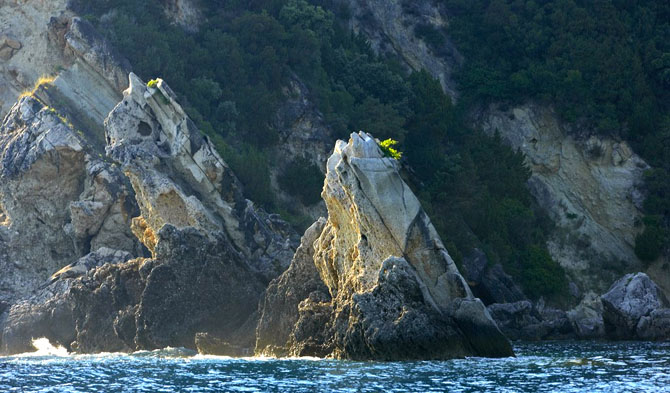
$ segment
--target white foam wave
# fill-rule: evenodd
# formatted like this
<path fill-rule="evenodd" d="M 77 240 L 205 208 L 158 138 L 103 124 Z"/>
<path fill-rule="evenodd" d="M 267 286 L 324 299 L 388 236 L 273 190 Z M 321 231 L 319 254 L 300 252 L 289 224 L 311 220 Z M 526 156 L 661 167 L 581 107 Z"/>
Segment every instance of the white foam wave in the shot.
<path fill-rule="evenodd" d="M 41 337 L 43 338 L 33 339 L 32 344 L 36 351 L 22 354 L 17 356 L 46 356 L 65 357 L 69 355 L 67 349 L 61 346 L 53 346 L 47 338 Z"/>

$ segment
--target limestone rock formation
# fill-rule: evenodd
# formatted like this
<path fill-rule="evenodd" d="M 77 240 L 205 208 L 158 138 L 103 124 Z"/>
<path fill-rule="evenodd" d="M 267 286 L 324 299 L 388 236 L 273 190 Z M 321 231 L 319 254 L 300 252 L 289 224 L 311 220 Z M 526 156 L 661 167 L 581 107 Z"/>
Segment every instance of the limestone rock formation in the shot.
<path fill-rule="evenodd" d="M 132 198 L 132 189 L 117 178 L 123 175 L 109 163 L 99 159 L 96 152 L 87 144 L 83 134 L 78 133 L 67 120 L 35 98 L 28 96 L 19 101 L 5 119 L 0 129 L 0 199 L 3 221 L 0 230 L 1 249 L 0 268 L 3 272 L 0 278 L 0 299 L 13 300 L 27 295 L 41 284 L 53 273 L 88 253 L 102 247 L 107 247 L 137 254 L 141 249 L 129 230 L 130 219 L 137 209 Z"/>
<path fill-rule="evenodd" d="M 51 46 L 45 32 L 50 18 L 66 11 L 67 0 L 33 1 L 29 3 L 11 0 L 0 2 L 0 118 L 4 117 L 16 101 L 21 92 L 29 89 L 41 75 L 53 75 L 54 67 L 62 63 L 56 49 Z M 16 42 L 20 43 L 20 48 L 16 48 Z"/>
<path fill-rule="evenodd" d="M 328 356 L 358 359 L 391 359 L 448 358 L 470 355 L 493 356 L 508 356 L 512 354 L 510 345 L 498 329 L 479 299 L 474 298 L 414 195 L 398 174 L 397 164 L 393 159 L 384 158 L 374 139 L 366 133 L 351 134 L 349 143 L 338 141 L 333 154 L 328 161 L 328 170 L 322 195 L 328 208 L 329 217 L 316 240 L 311 240 L 322 223 L 315 224 L 304 236 L 300 254 L 296 256 L 290 269 L 270 286 L 261 305 L 256 353 Z M 298 319 L 289 334 L 289 328 L 295 319 L 272 315 L 277 311 L 295 313 L 297 304 Z M 270 326 L 278 326 L 279 336 L 270 336 Z M 311 258 L 317 269 L 308 267 Z M 274 309 L 274 304 L 280 304 L 279 310 Z"/>
<path fill-rule="evenodd" d="M 571 126 L 562 121 L 550 106 L 533 103 L 526 103 L 512 108 L 494 104 L 472 114 L 472 125 L 483 129 L 492 135 L 497 131 L 512 148 L 519 149 L 527 156 L 532 175 L 529 186 L 538 204 L 558 225 L 547 245 L 552 257 L 564 267 L 575 284 L 574 294 L 605 291 L 610 283 L 625 272 L 638 271 L 643 267 L 633 251 L 635 237 L 641 230 L 641 206 L 644 196 L 638 187 L 643 181 L 642 175 L 647 166 L 624 141 L 591 136 L 590 130 L 570 130 Z M 416 30 L 416 26 L 427 25 L 443 33 L 452 17 L 446 8 L 429 1 L 390 1 L 368 0 L 362 1 L 338 0 L 335 4 L 346 5 L 350 13 L 349 25 L 355 31 L 364 35 L 377 52 L 390 53 L 413 69 L 426 69 L 441 82 L 443 89 L 455 100 L 459 95 L 451 77 L 452 71 L 461 66 L 463 60 L 445 35 L 444 46 L 438 51 L 424 44 Z M 667 273 L 668 259 L 663 258 L 646 269 L 656 283 L 669 294 L 670 284 Z M 584 138 L 576 138 L 571 135 L 586 134 Z"/>
<path fill-rule="evenodd" d="M 576 335 L 578 338 L 589 339 L 603 338 L 605 333 L 604 329 L 603 314 L 603 307 L 600 297 L 591 292 L 586 294 L 580 304 L 567 313 Z"/>
<path fill-rule="evenodd" d="M 32 339 L 39 337 L 47 337 L 50 341 L 70 348 L 77 335 L 75 314 L 77 306 L 73 299 L 74 294 L 73 289 L 77 282 L 76 278 L 84 276 L 107 263 L 121 264 L 131 258 L 130 254 L 124 251 L 102 248 L 83 257 L 76 262 L 55 273 L 40 291 L 15 303 L 8 311 L 5 323 L 0 323 L 0 353 L 16 353 L 32 351 Z M 102 336 L 109 332 L 98 332 Z"/>
<path fill-rule="evenodd" d="M 512 340 L 536 341 L 541 340 L 590 339 L 603 338 L 602 306 L 600 306 L 599 298 L 595 296 L 587 296 L 578 306 L 567 312 L 563 310 L 546 306 L 543 301 L 533 302 L 526 300 L 509 303 L 495 303 L 488 306 L 489 312 L 504 334 Z"/>
<path fill-rule="evenodd" d="M 605 138 L 576 139 L 570 135 L 551 110 L 538 106 L 528 105 L 505 111 L 491 109 L 488 115 L 483 115 L 481 125 L 484 130 L 492 134 L 496 132 L 514 148 L 519 148 L 526 156 L 532 175 L 529 184 L 532 193 L 540 206 L 546 210 L 558 225 L 547 245 L 552 257 L 566 269 L 573 280 L 586 292 L 590 290 L 601 293 L 623 272 L 641 268 L 634 251 L 635 236 L 640 230 L 642 196 L 637 188 L 642 181 L 642 173 L 648 166 L 641 158 L 634 154 L 626 143 Z"/>
<path fill-rule="evenodd" d="M 164 224 L 168 223 L 179 228 L 190 226 L 205 232 L 224 231 L 236 249 L 242 253 L 252 268 L 264 277 L 268 282 L 286 269 L 295 249 L 290 230 L 282 227 L 270 217 L 254 208 L 252 203 L 244 199 L 239 183 L 227 164 L 223 161 L 208 138 L 201 135 L 193 123 L 176 101 L 176 96 L 160 78 L 154 87 L 149 87 L 131 72 L 129 87 L 123 99 L 109 115 L 105 122 L 106 128 L 107 154 L 119 163 L 132 184 L 142 215 L 133 221 L 133 229 L 150 250 L 154 249 L 155 243 L 152 239 Z"/>
<path fill-rule="evenodd" d="M 601 297 L 603 306 L 603 316 L 606 332 L 609 337 L 615 339 L 670 339 L 669 317 L 670 313 L 670 303 L 658 286 L 644 273 L 627 274 L 613 284 L 608 292 Z"/>
<path fill-rule="evenodd" d="M 73 351 L 84 353 L 164 348 L 168 346 L 210 350 L 231 341 L 238 354 L 252 351 L 257 305 L 266 284 L 286 268 L 292 256 L 297 236 L 285 222 L 260 210 L 243 197 L 240 184 L 206 137 L 202 136 L 182 110 L 168 86 L 161 79 L 151 89 L 132 74 L 125 97 L 107 117 L 105 138 L 108 156 L 117 162 L 111 163 L 96 154 L 96 143 L 90 143 L 91 130 L 79 133 L 58 112 L 30 96 L 21 100 L 4 122 L 0 138 L 3 153 L 0 174 L 6 180 L 0 187 L 6 229 L 0 232 L 7 247 L 0 247 L 2 266 L 27 259 L 26 266 L 37 271 L 31 275 L 21 270 L 9 278 L 31 279 L 34 294 L 13 304 L 0 320 L 0 351 L 12 353 L 30 350 L 31 338 L 43 336 Z M 14 232 L 45 237 L 40 242 L 31 237 L 21 242 L 11 237 Z M 13 282 L 3 276 L 4 286 Z M 15 287 L 6 293 L 19 294 Z"/>

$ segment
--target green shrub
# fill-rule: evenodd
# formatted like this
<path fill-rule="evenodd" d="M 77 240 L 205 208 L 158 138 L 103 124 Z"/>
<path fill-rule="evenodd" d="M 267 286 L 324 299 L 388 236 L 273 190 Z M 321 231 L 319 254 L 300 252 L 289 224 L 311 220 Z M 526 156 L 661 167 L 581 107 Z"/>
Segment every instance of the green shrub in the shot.
<path fill-rule="evenodd" d="M 274 209 L 276 201 L 272 189 L 269 174 L 269 168 L 267 156 L 263 151 L 249 145 L 241 145 L 234 149 L 226 145 L 218 145 L 224 149 L 219 151 L 224 159 L 230 166 L 244 187 L 245 196 L 254 202 L 268 209 Z"/>
<path fill-rule="evenodd" d="M 396 160 L 400 160 L 402 156 L 402 152 L 399 151 L 392 147 L 398 144 L 398 141 L 389 138 L 383 141 L 379 142 L 379 146 L 381 149 L 385 157 L 389 157 Z"/>
<path fill-rule="evenodd" d="M 651 262 L 655 260 L 660 256 L 667 241 L 668 233 L 659 225 L 658 221 L 650 217 L 645 217 L 645 230 L 635 238 L 635 253 L 643 262 Z"/>
<path fill-rule="evenodd" d="M 520 255 L 519 262 L 519 270 L 518 274 L 523 288 L 526 295 L 533 299 L 537 299 L 541 296 L 547 296 L 551 298 L 559 297 L 565 293 L 567 289 L 567 280 L 564 270 L 558 263 L 553 260 L 544 246 L 531 245 Z"/>

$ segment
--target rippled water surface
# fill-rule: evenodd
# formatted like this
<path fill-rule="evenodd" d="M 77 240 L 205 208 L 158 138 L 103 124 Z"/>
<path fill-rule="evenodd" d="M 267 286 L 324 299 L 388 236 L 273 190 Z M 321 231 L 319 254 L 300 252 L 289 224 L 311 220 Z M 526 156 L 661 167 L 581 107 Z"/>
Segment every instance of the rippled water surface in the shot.
<path fill-rule="evenodd" d="M 0 357 L 0 392 L 308 392 L 441 392 L 445 391 L 462 392 L 554 392 L 558 391 L 585 392 L 670 392 L 670 343 L 551 342 L 515 344 L 517 358 L 499 359 L 468 358 L 463 360 L 383 363 L 304 359 L 277 360 L 273 359 L 236 359 L 200 356 L 177 350 L 141 352 L 130 355 L 68 355 L 52 351 L 12 357 Z"/>

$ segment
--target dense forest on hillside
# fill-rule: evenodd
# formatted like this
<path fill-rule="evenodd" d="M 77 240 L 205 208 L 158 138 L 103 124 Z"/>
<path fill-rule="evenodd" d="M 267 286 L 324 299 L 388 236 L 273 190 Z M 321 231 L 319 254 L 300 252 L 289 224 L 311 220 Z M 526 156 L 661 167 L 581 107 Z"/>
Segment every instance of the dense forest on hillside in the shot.
<path fill-rule="evenodd" d="M 645 232 L 636 239 L 636 252 L 643 261 L 653 261 L 668 246 L 670 215 L 670 2 L 662 0 L 437 0 L 447 7 L 452 18 L 447 33 L 465 56 L 466 63 L 459 73 L 460 90 L 471 104 L 494 101 L 499 102 L 518 103 L 531 98 L 553 104 L 566 122 L 572 123 L 577 132 L 595 132 L 622 138 L 630 142 L 638 153 L 653 167 L 646 175 L 647 198 L 645 204 Z M 439 34 L 428 35 L 439 40 Z"/>
<path fill-rule="evenodd" d="M 561 268 L 550 258 L 544 243 L 553 223 L 535 209 L 525 183 L 530 175 L 521 154 L 505 147 L 497 136 L 489 137 L 466 126 L 467 111 L 474 105 L 490 100 L 514 102 L 529 97 L 555 102 L 565 119 L 629 138 L 656 168 L 649 173 L 648 230 L 640 237 L 641 255 L 659 252 L 666 237 L 668 210 L 668 162 L 670 158 L 670 122 L 661 115 L 667 98 L 659 87 L 670 83 L 670 60 L 657 53 L 664 44 L 651 40 L 649 56 L 634 62 L 640 51 L 618 35 L 623 27 L 603 28 L 600 19 L 580 30 L 550 12 L 554 8 L 528 1 L 520 8 L 511 1 L 444 1 L 455 15 L 450 32 L 468 59 L 458 77 L 464 98 L 456 107 L 442 91 L 439 83 L 424 72 L 409 73 L 393 60 L 376 56 L 364 40 L 343 28 L 332 12 L 303 0 L 227 1 L 201 0 L 207 17 L 196 33 L 189 33 L 167 21 L 158 0 L 137 1 L 75 0 L 75 8 L 102 31 L 131 62 L 136 73 L 146 80 L 159 76 L 169 83 L 201 130 L 209 135 L 243 182 L 248 197 L 271 211 L 283 211 L 271 191 L 268 170 L 271 149 L 279 140 L 272 121 L 284 96 L 282 88 L 296 74 L 309 88 L 330 127 L 341 137 L 361 128 L 381 139 L 392 138 L 399 140 L 405 166 L 410 169 L 409 180 L 457 263 L 475 247 L 483 248 L 492 263 L 501 262 L 531 297 L 559 297 L 568 287 Z M 279 184 L 306 204 L 317 201 L 322 179 L 316 169 L 298 160 Z M 424 26 L 420 36 L 438 46 L 440 36 Z M 617 57 L 605 45 L 623 45 L 622 57 Z M 653 29 L 648 35 L 658 38 L 662 31 Z M 588 12 L 584 18 L 598 19 Z M 598 53 L 587 45 L 597 45 Z"/>

